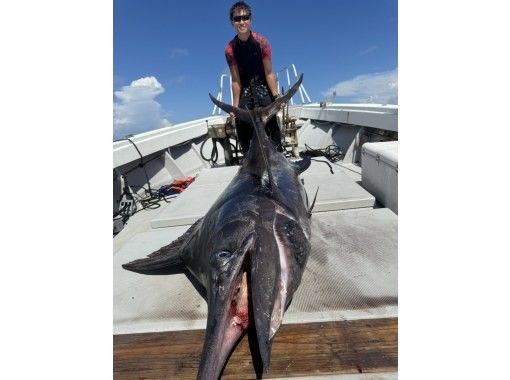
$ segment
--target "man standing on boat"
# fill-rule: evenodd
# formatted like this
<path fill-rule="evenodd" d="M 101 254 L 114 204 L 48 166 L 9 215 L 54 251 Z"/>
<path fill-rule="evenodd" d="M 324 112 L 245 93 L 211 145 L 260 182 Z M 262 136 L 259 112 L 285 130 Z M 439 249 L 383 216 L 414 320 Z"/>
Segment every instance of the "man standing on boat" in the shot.
<path fill-rule="evenodd" d="M 225 49 L 225 54 L 232 78 L 233 106 L 250 109 L 269 105 L 279 96 L 275 75 L 272 70 L 271 53 L 271 47 L 269 41 L 261 35 L 251 31 L 252 14 L 250 6 L 242 0 L 234 4 L 230 10 L 230 20 L 236 32 L 236 36 L 228 43 Z M 244 155 L 248 150 L 253 132 L 253 127 L 249 124 L 236 120 L 237 135 Z M 266 132 L 279 151 L 283 151 L 281 140 L 281 133 L 275 116 L 266 123 Z"/>

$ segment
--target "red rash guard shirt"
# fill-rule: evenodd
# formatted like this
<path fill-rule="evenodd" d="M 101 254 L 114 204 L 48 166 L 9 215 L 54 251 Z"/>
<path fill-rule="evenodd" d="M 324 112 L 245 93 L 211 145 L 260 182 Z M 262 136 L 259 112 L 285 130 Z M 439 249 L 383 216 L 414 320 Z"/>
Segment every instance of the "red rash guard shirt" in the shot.
<path fill-rule="evenodd" d="M 229 66 L 237 65 L 239 71 L 242 89 L 250 85 L 250 80 L 255 79 L 255 84 L 263 84 L 267 86 L 263 63 L 262 59 L 267 58 L 271 59 L 271 47 L 269 41 L 261 35 L 254 32 L 250 32 L 250 36 L 247 41 L 243 42 L 236 36 L 228 43 L 225 49 L 225 54 L 227 62 Z"/>

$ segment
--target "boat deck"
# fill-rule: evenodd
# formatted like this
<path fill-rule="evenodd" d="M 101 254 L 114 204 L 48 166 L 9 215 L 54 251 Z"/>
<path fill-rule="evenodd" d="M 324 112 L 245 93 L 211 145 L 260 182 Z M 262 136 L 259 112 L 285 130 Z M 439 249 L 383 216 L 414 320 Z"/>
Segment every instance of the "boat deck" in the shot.
<path fill-rule="evenodd" d="M 273 342 L 270 371 L 262 377 L 268 379 L 302 377 L 322 379 L 367 380 L 388 380 L 397 378 L 397 318 L 383 318 L 381 319 L 340 321 L 316 323 L 282 325 Z M 204 337 L 204 330 L 186 330 L 170 332 L 118 335 L 114 337 L 114 379 L 195 379 Z M 254 379 L 258 369 L 250 353 L 249 336 L 244 336 L 231 356 L 222 375 L 222 379 Z"/>
<path fill-rule="evenodd" d="M 371 372 L 371 379 L 396 378 L 397 363 L 397 216 L 389 209 L 379 208 L 373 196 L 361 187 L 361 176 L 356 165 L 333 165 L 334 175 L 324 163 L 313 162 L 311 168 L 302 175 L 309 197 L 319 186 L 319 193 L 312 219 L 312 249 L 302 281 L 287 312 L 273 345 L 271 370 L 263 378 L 330 375 L 362 376 Z M 122 269 L 121 264 L 145 256 L 183 234 L 195 220 L 203 215 L 236 173 L 235 166 L 203 170 L 186 191 L 170 203 L 156 210 L 145 210 L 134 215 L 123 230 L 114 238 L 114 374 L 117 379 L 138 378 L 154 379 L 171 378 L 195 378 L 198 367 L 207 315 L 207 306 L 199 285 L 190 281 L 191 276 L 186 272 L 163 276 L 140 275 Z M 255 378 L 256 370 L 249 349 L 249 339 L 245 336 L 235 350 L 225 369 L 223 378 Z"/>

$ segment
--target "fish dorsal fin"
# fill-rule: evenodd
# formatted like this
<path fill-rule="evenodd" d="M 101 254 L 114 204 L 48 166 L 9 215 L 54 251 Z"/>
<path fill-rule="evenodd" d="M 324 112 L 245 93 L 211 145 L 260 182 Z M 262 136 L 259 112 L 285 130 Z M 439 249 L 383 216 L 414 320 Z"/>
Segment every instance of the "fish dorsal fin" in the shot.
<path fill-rule="evenodd" d="M 138 259 L 122 265 L 124 269 L 143 274 L 158 274 L 162 271 L 182 267 L 184 264 L 181 254 L 183 245 L 186 244 L 189 237 L 202 219 L 202 218 L 194 223 L 185 233 L 168 245 L 164 246 L 150 254 L 146 258 Z"/>
<path fill-rule="evenodd" d="M 298 161 L 293 162 L 292 165 L 294 168 L 294 169 L 298 175 L 301 174 L 309 168 L 311 164 L 311 160 L 310 156 L 305 156 L 304 158 Z"/>
<path fill-rule="evenodd" d="M 252 113 L 248 111 L 255 133 L 257 142 L 258 142 L 259 148 L 264 161 L 265 166 L 268 174 L 270 191 L 271 195 L 273 195 L 276 188 L 274 181 L 274 178 L 271 171 L 267 155 L 262 142 L 262 138 L 260 134 L 259 126 L 253 118 Z M 266 133 L 263 129 L 262 133 Z"/>

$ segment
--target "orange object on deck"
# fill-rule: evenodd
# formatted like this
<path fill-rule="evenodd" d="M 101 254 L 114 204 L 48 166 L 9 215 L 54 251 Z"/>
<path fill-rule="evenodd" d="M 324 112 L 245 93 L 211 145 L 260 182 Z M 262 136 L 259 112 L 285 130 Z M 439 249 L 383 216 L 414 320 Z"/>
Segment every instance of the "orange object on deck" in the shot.
<path fill-rule="evenodd" d="M 171 185 L 171 189 L 177 191 L 177 192 L 181 192 L 187 188 L 194 180 L 194 177 L 186 177 L 186 178 L 178 180 L 175 180 Z"/>

